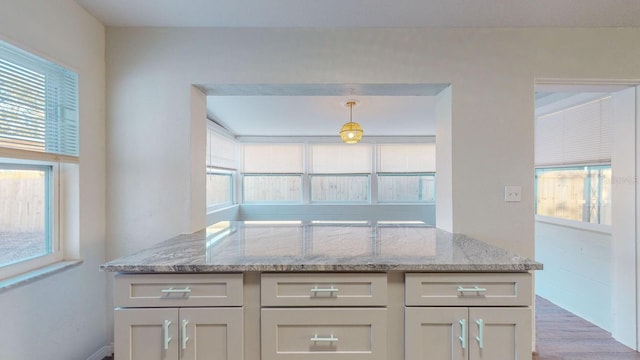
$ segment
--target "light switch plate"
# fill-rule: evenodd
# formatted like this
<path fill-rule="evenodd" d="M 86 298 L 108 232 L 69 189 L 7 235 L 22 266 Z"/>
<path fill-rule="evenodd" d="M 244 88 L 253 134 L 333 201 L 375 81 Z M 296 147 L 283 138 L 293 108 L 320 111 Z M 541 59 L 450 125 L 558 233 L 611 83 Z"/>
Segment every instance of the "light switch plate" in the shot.
<path fill-rule="evenodd" d="M 504 191 L 504 201 L 507 202 L 520 202 L 521 200 L 521 186 L 505 186 Z"/>

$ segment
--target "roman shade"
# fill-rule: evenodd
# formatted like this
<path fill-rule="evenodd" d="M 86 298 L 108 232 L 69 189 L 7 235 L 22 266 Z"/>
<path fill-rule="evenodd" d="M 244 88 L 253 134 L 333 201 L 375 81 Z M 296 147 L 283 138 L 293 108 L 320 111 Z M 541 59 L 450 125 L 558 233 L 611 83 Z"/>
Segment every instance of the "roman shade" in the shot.
<path fill-rule="evenodd" d="M 539 167 L 544 166 L 607 163 L 611 162 L 611 149 L 613 141 L 613 110 L 612 97 L 607 97 L 538 117 L 535 124 L 535 165 Z"/>
<path fill-rule="evenodd" d="M 368 144 L 311 144 L 310 150 L 311 152 L 311 173 L 320 174 L 344 174 L 371 173 L 372 169 L 372 145 Z"/>
<path fill-rule="evenodd" d="M 263 173 L 298 174 L 303 172 L 303 144 L 243 144 L 243 173 Z"/>
<path fill-rule="evenodd" d="M 413 144 L 378 144 L 378 173 L 405 173 L 432 172 L 436 172 L 436 150 L 435 143 L 417 143 Z"/>
<path fill-rule="evenodd" d="M 221 134 L 210 128 L 208 128 L 207 141 L 207 152 L 206 161 L 207 167 L 213 167 L 232 170 L 237 168 L 237 153 L 235 141 Z"/>

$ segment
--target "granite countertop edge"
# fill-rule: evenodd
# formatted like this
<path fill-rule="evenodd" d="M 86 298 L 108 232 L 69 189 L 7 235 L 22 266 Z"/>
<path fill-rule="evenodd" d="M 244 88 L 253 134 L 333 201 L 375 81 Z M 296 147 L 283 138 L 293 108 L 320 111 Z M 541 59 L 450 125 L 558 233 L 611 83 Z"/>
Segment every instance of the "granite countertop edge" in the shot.
<path fill-rule="evenodd" d="M 334 264 L 320 265 L 307 264 L 287 265 L 105 265 L 100 266 L 101 271 L 120 273 L 226 273 L 249 272 L 388 272 L 393 271 L 412 272 L 525 272 L 544 269 L 541 263 L 531 262 L 533 263 L 507 264 L 427 264 L 405 265 L 377 264 L 347 265 Z"/>

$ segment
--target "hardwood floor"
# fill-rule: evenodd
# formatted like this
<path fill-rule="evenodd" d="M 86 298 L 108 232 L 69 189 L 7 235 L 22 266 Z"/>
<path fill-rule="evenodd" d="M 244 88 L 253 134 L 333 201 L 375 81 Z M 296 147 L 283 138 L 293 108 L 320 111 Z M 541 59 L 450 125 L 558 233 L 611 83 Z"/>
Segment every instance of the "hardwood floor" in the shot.
<path fill-rule="evenodd" d="M 533 360 L 640 360 L 640 354 L 614 340 L 609 333 L 585 320 L 580 318 L 548 301 L 544 298 L 536 297 L 536 338 L 538 354 L 533 356 Z M 110 356 L 102 360 L 114 360 Z"/>
<path fill-rule="evenodd" d="M 538 354 L 533 356 L 533 360 L 621 360 L 640 359 L 640 354 L 615 341 L 608 332 L 574 315 L 543 298 L 536 297 L 536 339 Z"/>

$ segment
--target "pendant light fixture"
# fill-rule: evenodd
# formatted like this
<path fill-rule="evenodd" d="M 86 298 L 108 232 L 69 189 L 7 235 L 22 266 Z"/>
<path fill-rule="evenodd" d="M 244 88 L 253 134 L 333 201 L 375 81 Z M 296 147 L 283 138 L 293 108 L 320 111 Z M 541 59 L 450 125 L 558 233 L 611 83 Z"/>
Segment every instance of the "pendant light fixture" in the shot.
<path fill-rule="evenodd" d="M 343 142 L 350 144 L 358 143 L 361 139 L 363 135 L 363 130 L 359 123 L 352 121 L 352 115 L 353 107 L 358 105 L 358 102 L 355 100 L 348 100 L 345 102 L 345 106 L 349 107 L 350 113 L 349 122 L 345 123 L 342 127 L 340 131 L 340 135 Z"/>

